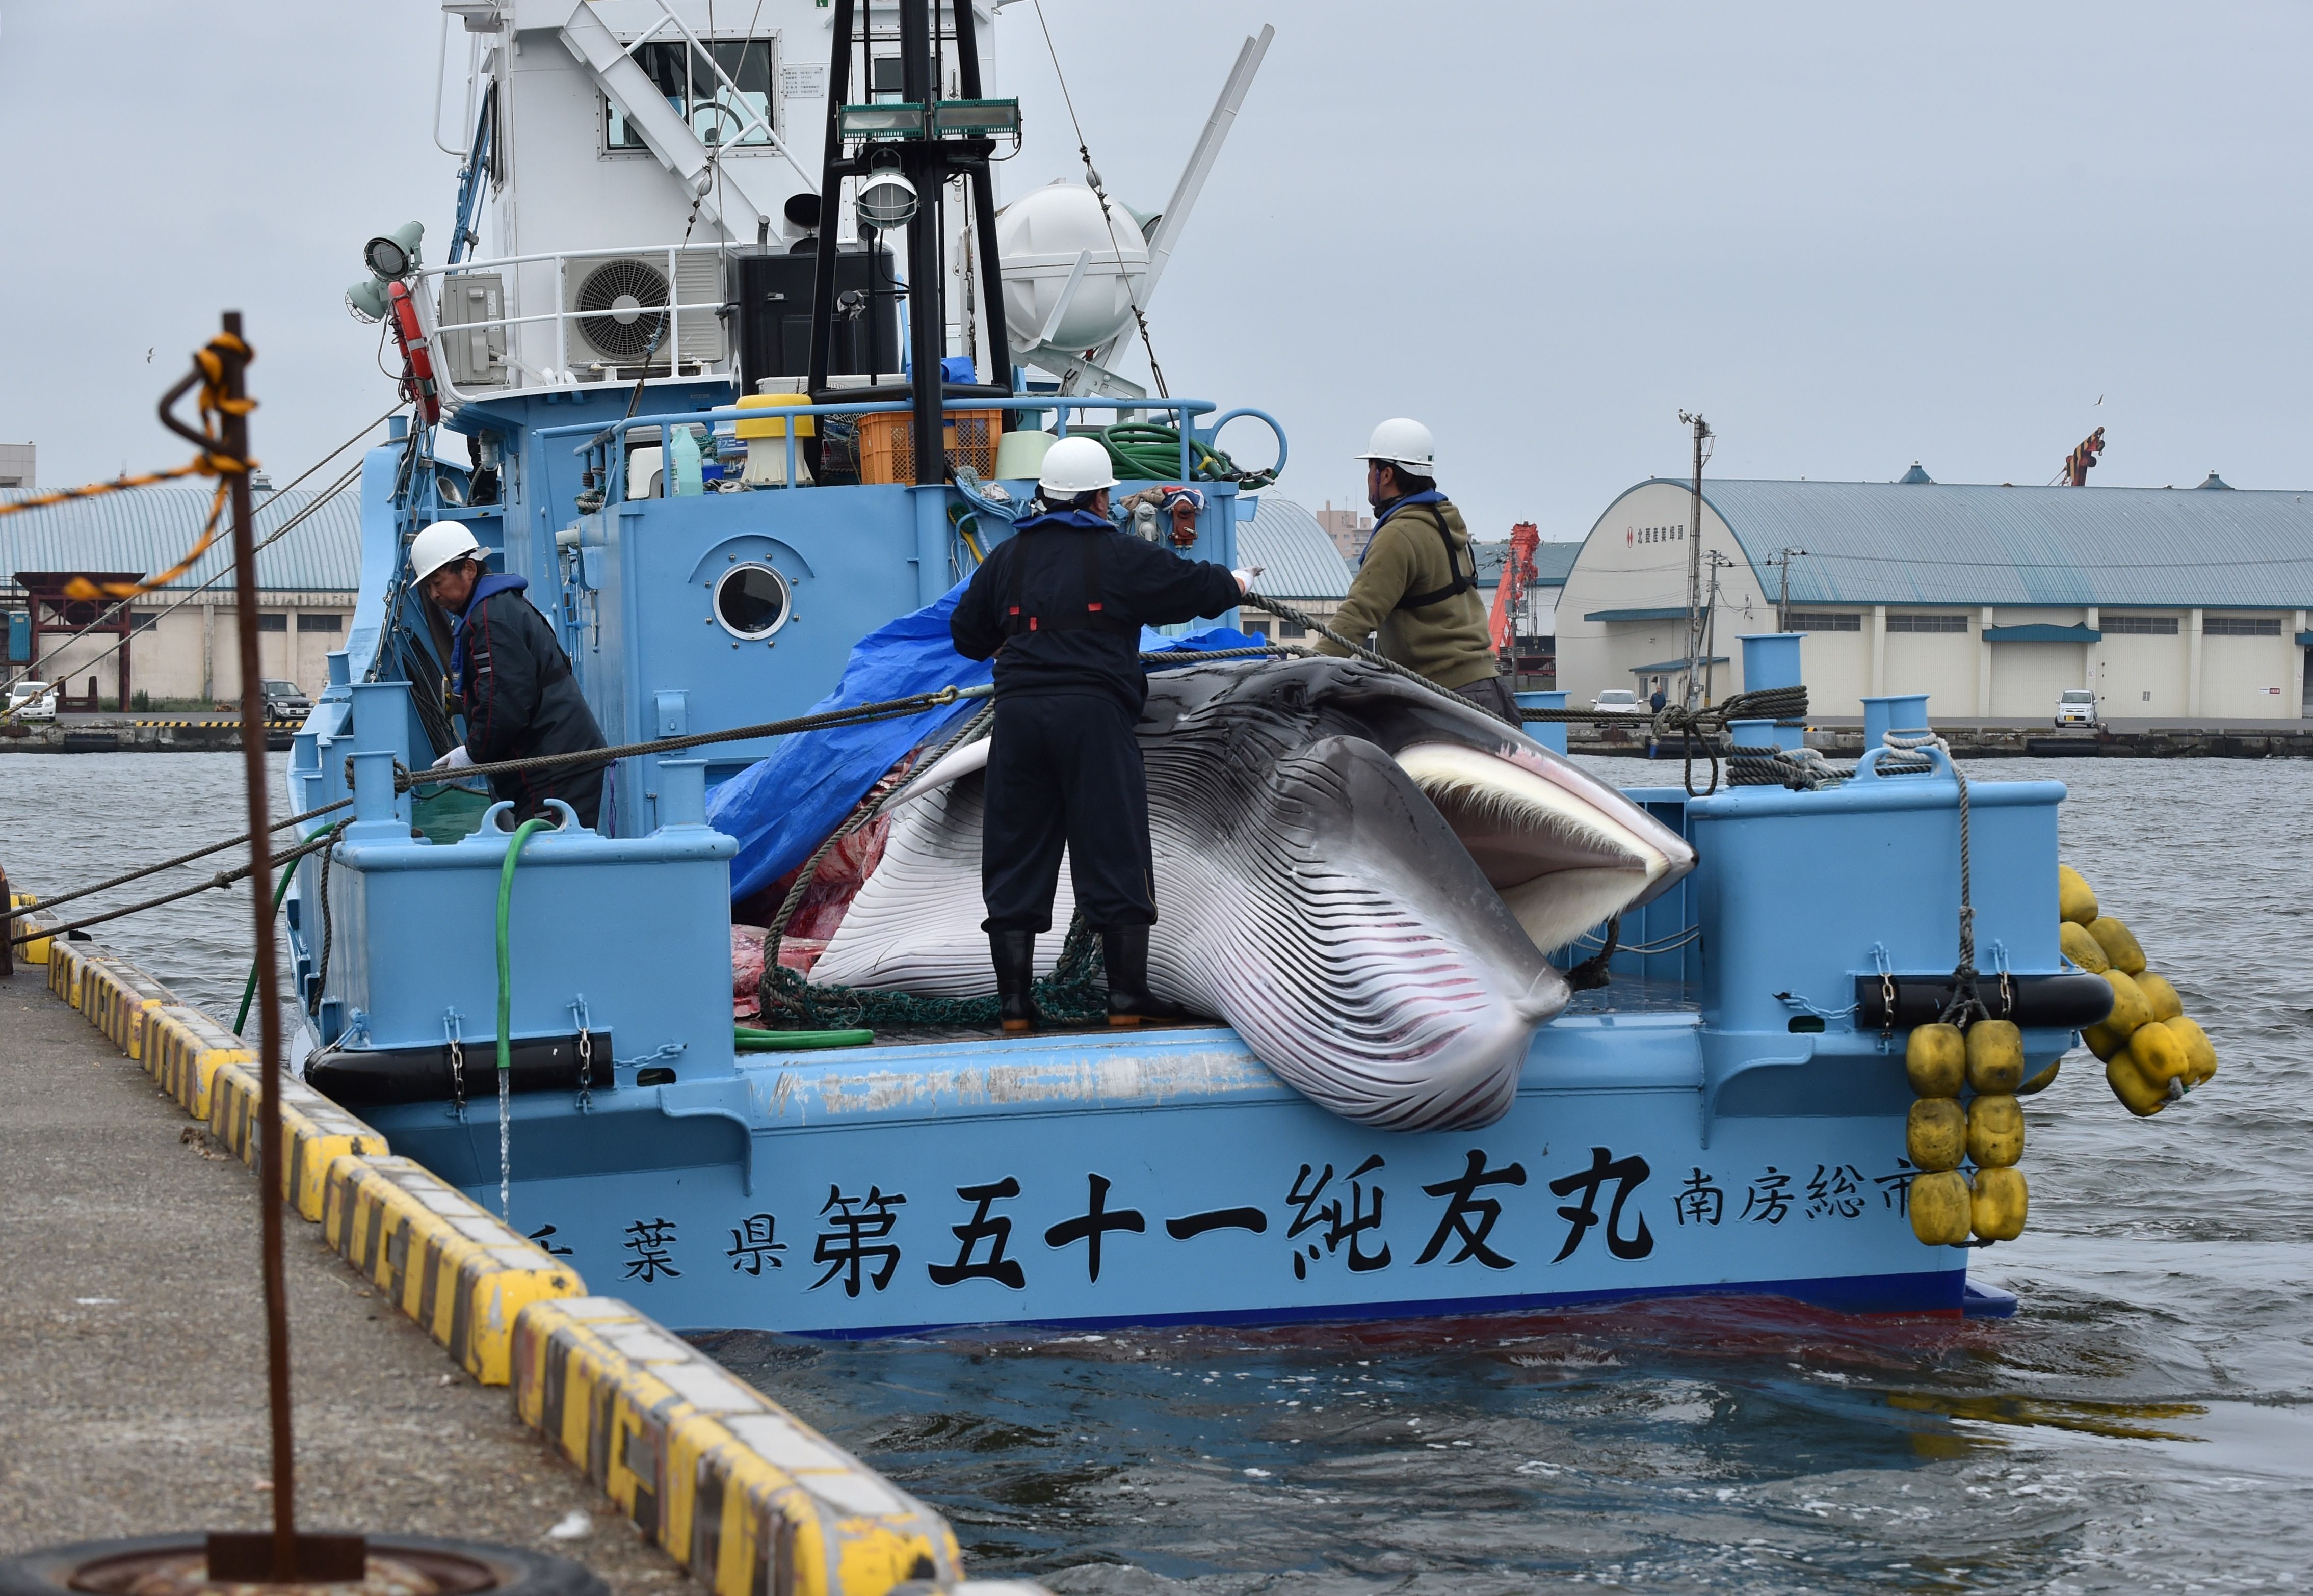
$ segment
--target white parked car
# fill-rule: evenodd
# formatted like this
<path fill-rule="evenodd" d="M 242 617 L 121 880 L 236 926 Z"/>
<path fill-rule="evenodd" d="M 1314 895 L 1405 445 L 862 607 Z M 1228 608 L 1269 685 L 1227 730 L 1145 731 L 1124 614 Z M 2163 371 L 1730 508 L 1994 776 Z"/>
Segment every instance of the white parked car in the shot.
<path fill-rule="evenodd" d="M 1598 693 L 1590 706 L 1594 711 L 1637 712 L 1643 708 L 1634 690 L 1630 689 L 1605 689 Z"/>
<path fill-rule="evenodd" d="M 2096 705 L 2096 694 L 2091 688 L 2063 689 L 2060 694 L 2054 723 L 2056 727 L 2079 726 L 2094 727 L 2098 724 Z"/>
<path fill-rule="evenodd" d="M 36 680 L 20 680 L 8 688 L 7 709 L 10 717 L 26 722 L 41 721 L 54 722 L 57 715 L 57 691 L 54 685 Z"/>

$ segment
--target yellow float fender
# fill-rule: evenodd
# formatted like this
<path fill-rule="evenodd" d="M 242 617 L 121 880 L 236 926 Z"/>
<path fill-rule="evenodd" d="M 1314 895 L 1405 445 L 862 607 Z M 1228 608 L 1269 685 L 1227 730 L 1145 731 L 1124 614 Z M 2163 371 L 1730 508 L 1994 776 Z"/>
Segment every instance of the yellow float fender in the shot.
<path fill-rule="evenodd" d="M 2022 1083 L 2025 1063 L 2020 1030 L 2013 1022 L 1999 1020 L 1978 1021 L 1966 1032 L 1966 1075 L 1969 1086 L 1977 1093 L 2012 1094 Z"/>
<path fill-rule="evenodd" d="M 1982 1240 L 2001 1241 L 2015 1240 L 2025 1229 L 2028 1206 L 2028 1188 L 2024 1177 L 2014 1168 L 1981 1169 L 1976 1175 L 1971 1206 L 1971 1229 Z"/>
<path fill-rule="evenodd" d="M 2137 939 L 2121 921 L 2107 916 L 2094 920 L 2086 928 L 2103 948 L 2113 967 L 2132 976 L 2146 969 L 2147 962 Z"/>
<path fill-rule="evenodd" d="M 2018 1095 L 2034 1095 L 2045 1091 L 2057 1079 L 2061 1065 L 2060 1060 L 2052 1063 L 2018 1088 Z"/>
<path fill-rule="evenodd" d="M 2071 866 L 2060 864 L 2058 870 L 2060 916 L 2063 922 L 2085 926 L 2098 917 L 2098 908 L 2096 895 L 2085 880 Z"/>
<path fill-rule="evenodd" d="M 1906 1133 L 1906 1153 L 1913 1164 L 1923 1171 L 1933 1172 L 1957 1170 L 1966 1152 L 1967 1117 L 1957 1101 L 1950 1097 L 1925 1098 L 1914 1102 L 1908 1112 Z"/>
<path fill-rule="evenodd" d="M 2101 974 L 2112 966 L 2100 943 L 2081 925 L 2068 919 L 2062 924 L 2060 930 L 2060 949 L 2063 955 L 2080 969 L 2090 973 Z"/>
<path fill-rule="evenodd" d="M 2218 1069 L 2218 1059 L 2212 1043 L 2203 1028 L 2191 1018 L 2179 1014 L 2161 1022 L 2177 1037 L 2184 1048 L 2188 1063 L 2188 1070 L 2185 1078 L 2188 1085 L 2197 1087 L 2213 1075 Z"/>
<path fill-rule="evenodd" d="M 2108 1060 L 2106 1068 L 2106 1083 L 2130 1112 L 2141 1118 L 2150 1117 L 2162 1111 L 2170 1101 L 2164 1087 L 2158 1087 L 2147 1081 L 2129 1054 L 2123 1051 Z"/>
<path fill-rule="evenodd" d="M 1927 1245 L 1952 1245 L 1966 1241 L 1973 1223 L 1972 1195 L 1966 1176 L 1956 1170 L 1920 1174 L 1912 1180 L 1909 1197 L 1909 1217 L 1917 1240 Z"/>
<path fill-rule="evenodd" d="M 2014 1095 L 1978 1095 L 1967 1107 L 1966 1136 L 1967 1157 L 1980 1170 L 2011 1167 L 2019 1162 L 2025 1141 L 2025 1127 L 2020 1105 Z"/>
<path fill-rule="evenodd" d="M 1954 1025 L 1936 1023 L 1914 1028 L 1907 1039 L 1905 1065 L 1909 1082 L 1916 1095 L 1922 1098 L 1957 1098 L 1966 1078 L 1967 1048 L 1965 1035 Z"/>
<path fill-rule="evenodd" d="M 2117 967 L 2101 973 L 2103 978 L 2112 987 L 2115 995 L 2114 1007 L 2101 1024 L 2102 1029 L 2125 1038 L 2153 1019 L 2150 1004 L 2132 976 Z"/>
<path fill-rule="evenodd" d="M 2128 1056 L 2145 1081 L 2165 1092 L 2171 1082 L 2186 1078 L 2190 1064 L 2182 1040 L 2165 1022 L 2154 1022 L 2138 1029 L 2129 1039 Z"/>
<path fill-rule="evenodd" d="M 2171 983 L 2162 977 L 2147 969 L 2133 978 L 2149 1005 L 2151 1022 L 2161 1022 L 2179 1016 L 2184 1012 L 2181 999 Z"/>

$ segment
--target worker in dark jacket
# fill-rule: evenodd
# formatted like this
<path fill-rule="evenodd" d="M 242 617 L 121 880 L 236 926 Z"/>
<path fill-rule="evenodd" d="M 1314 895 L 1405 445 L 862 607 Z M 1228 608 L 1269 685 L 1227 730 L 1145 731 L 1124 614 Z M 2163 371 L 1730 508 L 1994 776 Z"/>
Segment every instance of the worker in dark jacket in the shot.
<path fill-rule="evenodd" d="M 1412 419 L 1394 418 L 1376 426 L 1366 454 L 1368 495 L 1376 511 L 1376 526 L 1347 595 L 1332 619 L 1331 629 L 1359 645 L 1375 633 L 1378 653 L 1517 727 L 1523 725 L 1510 684 L 1500 677 L 1484 601 L 1478 592 L 1474 556 L 1460 512 L 1436 488 L 1433 443 L 1429 428 Z M 1327 641 L 1317 651 L 1337 655 L 1348 651 Z"/>
<path fill-rule="evenodd" d="M 1066 846 L 1078 910 L 1103 936 L 1111 1024 L 1179 1017 L 1183 1011 L 1148 992 L 1148 927 L 1156 921 L 1145 771 L 1134 730 L 1148 688 L 1139 657 L 1140 627 L 1218 615 L 1236 604 L 1249 578 L 1214 564 L 1191 562 L 1116 530 L 1108 520 L 1108 489 L 1116 485 L 1105 448 L 1095 439 L 1063 438 L 1046 453 L 1039 482 L 1042 512 L 1021 522 L 977 571 L 950 619 L 954 646 L 969 659 L 995 657 L 995 720 L 987 776 L 982 876 L 991 948 L 1006 1030 L 1028 1030 L 1039 1021 L 1031 995 L 1036 935 L 1050 929 L 1060 856 Z"/>
<path fill-rule="evenodd" d="M 484 553 L 464 524 L 442 521 L 421 531 L 411 543 L 412 576 L 424 594 L 454 618 L 450 686 L 461 699 L 467 727 L 466 741 L 434 763 L 437 771 L 606 747 L 605 739 L 581 693 L 550 624 L 524 597 L 526 578 L 483 572 Z M 514 803 L 518 819 L 542 813 L 548 798 L 567 802 L 584 827 L 594 828 L 599 820 L 604 766 L 598 762 L 490 776 L 494 796 Z"/>

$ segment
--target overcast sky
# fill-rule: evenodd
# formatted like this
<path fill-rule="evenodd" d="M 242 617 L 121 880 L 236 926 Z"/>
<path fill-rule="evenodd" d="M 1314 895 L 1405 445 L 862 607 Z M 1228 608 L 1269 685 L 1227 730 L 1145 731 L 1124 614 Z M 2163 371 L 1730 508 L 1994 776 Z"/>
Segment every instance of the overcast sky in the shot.
<path fill-rule="evenodd" d="M 1146 210 L 1162 204 L 1244 36 L 1269 21 L 1279 36 L 1149 314 L 1172 390 L 1280 416 L 1294 447 L 1280 490 L 1315 506 L 1362 486 L 1350 455 L 1377 418 L 1409 413 L 1437 431 L 1443 483 L 1484 538 L 1529 518 L 1551 539 L 1579 537 L 1623 487 L 1686 467 L 1678 409 L 1701 408 L 1719 433 L 1713 475 L 1889 480 L 1918 460 L 1939 481 L 2045 483 L 2092 426 L 2110 429 L 2098 485 L 2192 486 L 2213 466 L 2238 487 L 2313 485 L 2305 415 L 2309 9 L 2301 4 L 1637 6 L 1560 4 L 1042 0 L 1096 163 L 1117 196 Z M 37 441 L 44 487 L 180 458 L 150 408 L 224 304 L 245 310 L 259 352 L 259 451 L 280 480 L 390 402 L 374 340 L 339 304 L 368 234 L 418 215 L 438 257 L 458 164 L 429 139 L 439 13 L 424 0 L 0 1 L 0 282 L 13 305 L 0 388 L 0 441 Z M 998 20 L 1000 88 L 1023 97 L 1029 136 L 1007 192 L 1081 173 L 1032 0 L 1016 0 Z M 1258 426 L 1225 440 L 1250 460 L 1268 458 Z"/>

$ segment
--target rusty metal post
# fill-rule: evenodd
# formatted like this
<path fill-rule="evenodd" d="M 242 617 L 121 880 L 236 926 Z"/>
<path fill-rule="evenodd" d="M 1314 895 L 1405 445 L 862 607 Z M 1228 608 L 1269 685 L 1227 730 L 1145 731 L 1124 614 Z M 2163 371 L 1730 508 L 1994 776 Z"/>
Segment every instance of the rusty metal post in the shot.
<path fill-rule="evenodd" d="M 0 868 L 0 978 L 13 975 L 13 899 L 4 868 Z"/>
<path fill-rule="evenodd" d="M 250 472 L 245 469 L 229 474 L 241 684 L 241 730 L 251 850 L 251 885 L 259 1012 L 262 1092 L 259 1179 L 270 1428 L 273 1524 L 271 1561 L 274 1580 L 286 1582 L 298 1576 L 289 1348 L 281 1194 L 280 1078 L 282 1043 L 275 938 L 271 909 L 273 891 L 266 732 L 259 647 L 257 579 Z M 244 346 L 222 348 L 226 412 L 222 418 L 222 453 L 243 463 L 250 459 L 248 416 L 242 406 L 250 353 Z M 223 329 L 236 346 L 242 343 L 242 314 L 227 311 Z"/>

